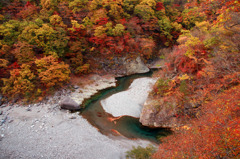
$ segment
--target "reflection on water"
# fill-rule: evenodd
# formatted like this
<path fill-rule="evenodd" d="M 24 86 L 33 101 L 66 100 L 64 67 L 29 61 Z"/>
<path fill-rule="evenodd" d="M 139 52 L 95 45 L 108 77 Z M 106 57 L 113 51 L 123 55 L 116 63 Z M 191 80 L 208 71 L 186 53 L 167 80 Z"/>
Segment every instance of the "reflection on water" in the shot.
<path fill-rule="evenodd" d="M 126 77 L 122 77 L 117 79 L 118 81 L 118 85 L 116 88 L 112 88 L 104 90 L 100 92 L 92 98 L 85 102 L 86 103 L 86 108 L 82 111 L 81 115 L 85 118 L 95 127 L 102 133 L 106 135 L 112 134 L 115 135 L 119 135 L 119 133 L 124 136 L 128 138 L 134 139 L 137 138 L 145 139 L 149 140 L 153 142 L 158 142 L 157 138 L 161 136 L 164 136 L 170 133 L 170 131 L 166 129 L 160 129 L 162 128 L 154 129 L 140 125 L 139 119 L 128 116 L 124 116 L 119 118 L 115 118 L 111 115 L 105 112 L 100 103 L 100 101 L 112 95 L 113 94 L 126 90 L 134 79 L 142 77 L 151 77 L 152 73 L 153 72 L 148 72 L 150 73 L 142 74 L 138 74 Z"/>

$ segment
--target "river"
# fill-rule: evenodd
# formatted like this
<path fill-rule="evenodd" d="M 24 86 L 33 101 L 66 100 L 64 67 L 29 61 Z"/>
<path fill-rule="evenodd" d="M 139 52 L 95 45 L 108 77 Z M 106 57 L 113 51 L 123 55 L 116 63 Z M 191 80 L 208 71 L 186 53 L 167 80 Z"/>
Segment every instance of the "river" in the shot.
<path fill-rule="evenodd" d="M 106 113 L 102 107 L 100 101 L 114 94 L 128 89 L 133 80 L 138 78 L 145 77 L 150 77 L 152 76 L 152 72 L 148 72 L 150 73 L 141 74 L 137 74 L 129 76 L 117 78 L 117 87 L 106 89 L 101 91 L 90 99 L 86 101 L 85 102 L 85 107 L 82 111 L 81 114 L 84 118 L 88 120 L 90 124 L 97 128 L 102 134 L 107 135 L 113 135 L 117 136 L 121 134 L 122 135 L 128 138 L 133 139 L 139 138 L 141 139 L 145 139 L 155 143 L 159 143 L 158 137 L 159 138 L 165 136 L 171 133 L 171 131 L 167 129 L 159 128 L 151 128 L 143 126 L 139 121 L 139 118 L 136 118 L 128 116 L 123 116 L 118 119 L 114 118 L 111 114 Z"/>

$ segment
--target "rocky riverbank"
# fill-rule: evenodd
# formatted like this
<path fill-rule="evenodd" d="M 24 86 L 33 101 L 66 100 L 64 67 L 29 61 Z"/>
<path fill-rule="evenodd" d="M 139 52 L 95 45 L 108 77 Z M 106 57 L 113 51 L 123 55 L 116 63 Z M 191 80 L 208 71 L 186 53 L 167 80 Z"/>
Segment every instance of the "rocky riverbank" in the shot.
<path fill-rule="evenodd" d="M 20 103 L 14 104 L 6 103 L 0 106 L 0 158 L 49 158 L 54 159 L 79 158 L 90 159 L 94 158 L 105 159 L 112 159 L 125 158 L 125 152 L 129 150 L 134 146 L 147 146 L 151 142 L 143 140 L 130 140 L 122 136 L 107 136 L 103 135 L 78 113 L 71 113 L 67 110 L 64 110 L 60 108 L 61 103 L 67 98 L 71 98 L 79 106 L 81 106 L 85 99 L 89 98 L 100 90 L 116 86 L 115 75 L 106 75 L 102 76 L 94 74 L 85 77 L 77 78 L 72 78 L 71 84 L 71 89 L 63 89 L 57 92 L 53 95 L 38 103 L 26 105 Z M 129 62 L 126 66 L 125 74 L 143 73 L 148 71 L 148 69 L 139 58 L 135 60 L 137 61 Z"/>
<path fill-rule="evenodd" d="M 73 86 L 74 90 L 75 91 L 71 92 L 65 97 L 61 99 L 61 104 L 60 102 L 61 107 L 72 110 L 79 109 L 83 107 L 84 107 L 83 104 L 84 100 L 88 99 L 92 96 L 99 92 L 99 91 L 108 88 L 117 86 L 116 85 L 116 81 L 114 76 L 112 75 L 98 76 L 100 75 L 89 75 L 87 78 L 83 79 L 80 80 L 80 84 L 78 81 L 77 85 L 75 85 Z"/>
<path fill-rule="evenodd" d="M 142 146 L 146 146 L 149 142 L 141 140 L 130 140 L 120 136 L 110 137 L 103 135 L 99 132 L 77 113 L 72 114 L 67 111 L 59 110 L 57 104 L 38 104 L 25 107 L 27 106 L 13 105 L 15 106 L 1 108 L 2 113 L 1 118 L 0 135 L 0 158 L 50 158 L 54 159 L 79 158 L 89 159 L 96 158 L 105 159 L 120 158 L 124 158 L 126 152 L 133 146 L 141 145 Z"/>
<path fill-rule="evenodd" d="M 87 159 L 98 158 L 102 159 L 123 158 L 125 157 L 125 152 L 129 150 L 134 146 L 147 146 L 150 142 L 142 140 L 130 140 L 120 136 L 106 136 L 102 134 L 77 113 L 70 113 L 69 111 L 60 109 L 60 104 L 63 99 L 68 96 L 80 102 L 94 94 L 97 90 L 116 85 L 115 84 L 115 79 L 110 76 L 103 76 L 94 75 L 89 77 L 88 86 L 81 85 L 79 86 L 74 86 L 74 90 L 64 89 L 55 93 L 56 94 L 43 102 L 29 105 L 16 104 L 12 105 L 7 104 L 3 104 L 0 109 L 0 158 L 54 158 L 58 159 L 73 158 L 82 158 Z"/>

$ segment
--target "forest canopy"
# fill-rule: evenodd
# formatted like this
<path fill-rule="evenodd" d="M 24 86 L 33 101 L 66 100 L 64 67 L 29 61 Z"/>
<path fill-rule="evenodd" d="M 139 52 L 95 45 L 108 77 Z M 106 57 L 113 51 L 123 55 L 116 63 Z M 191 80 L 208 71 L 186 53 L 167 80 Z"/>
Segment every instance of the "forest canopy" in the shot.
<path fill-rule="evenodd" d="M 239 120 L 240 105 L 239 100 L 240 64 L 240 22 L 239 18 L 240 4 L 239 0 L 0 0 L 0 93 L 10 100 L 15 99 L 34 100 L 38 101 L 55 90 L 62 87 L 68 83 L 72 76 L 81 76 L 91 73 L 107 72 L 105 68 L 113 72 L 116 67 L 121 69 L 117 59 L 123 57 L 129 59 L 140 57 L 146 64 L 158 58 L 164 60 L 165 64 L 157 75 L 158 79 L 150 95 L 156 102 L 155 111 L 159 111 L 161 107 L 176 103 L 170 107 L 165 107 L 178 122 L 186 125 L 178 128 L 174 137 L 166 138 L 158 151 L 153 157 L 166 158 L 239 158 L 239 131 Z M 171 51 L 164 51 L 166 48 Z"/>
<path fill-rule="evenodd" d="M 190 28 L 194 26 L 194 22 L 203 20 L 204 16 L 192 14 L 190 19 L 179 20 L 188 14 L 188 9 L 185 10 L 181 7 L 182 1 L 144 0 L 103 0 L 99 1 L 95 0 L 90 1 L 86 0 L 8 0 L 1 1 L 0 22 L 0 43 L 1 81 L 2 93 L 9 97 L 26 97 L 30 98 L 29 95 L 40 96 L 44 96 L 50 89 L 54 89 L 66 83 L 70 78 L 71 74 L 82 75 L 102 69 L 103 65 L 95 61 L 107 59 L 102 63 L 115 64 L 113 60 L 116 57 L 124 57 L 126 56 L 131 58 L 139 56 L 146 61 L 158 56 L 157 51 L 160 47 L 174 46 L 183 28 Z M 65 75 L 61 78 L 56 76 L 51 79 L 43 79 L 43 70 L 40 65 L 40 61 L 45 61 L 44 76 L 52 74 L 60 74 Z M 27 71 L 32 74 L 35 78 L 29 78 L 20 74 Z M 30 87 L 22 89 L 20 85 L 25 79 Z M 54 81 L 59 84 L 51 84 Z"/>

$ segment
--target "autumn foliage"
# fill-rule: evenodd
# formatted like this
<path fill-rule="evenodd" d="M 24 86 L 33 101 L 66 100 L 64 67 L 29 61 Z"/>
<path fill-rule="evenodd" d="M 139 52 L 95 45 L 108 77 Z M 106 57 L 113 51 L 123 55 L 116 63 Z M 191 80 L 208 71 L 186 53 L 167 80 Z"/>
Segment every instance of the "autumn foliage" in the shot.
<path fill-rule="evenodd" d="M 172 135 L 164 139 L 162 144 L 160 144 L 158 152 L 154 154 L 153 158 L 212 158 L 239 158 L 240 154 L 240 140 L 240 118 L 239 114 L 240 110 L 239 104 L 240 106 L 240 87 L 236 86 L 214 98 L 214 101 L 204 103 L 202 107 L 202 113 L 197 117 L 199 118 L 193 120 L 188 124 L 181 127 L 176 130 L 174 135 Z"/>
<path fill-rule="evenodd" d="M 163 143 L 160 144 L 158 152 L 153 155 L 153 158 L 239 158 L 240 152 L 239 150 L 240 146 L 239 107 L 240 101 L 239 86 L 240 82 L 239 51 L 239 23 L 235 18 L 239 13 L 238 9 L 239 3 L 236 1 L 194 1 L 185 5 L 188 10 L 198 6 L 197 10 L 206 17 L 205 21 L 199 22 L 194 22 L 194 27 L 190 30 L 183 30 L 177 41 L 179 45 L 174 47 L 172 52 L 166 55 L 166 68 L 159 72 L 159 79 L 155 85 L 152 94 L 156 98 L 156 102 L 160 98 L 167 102 L 162 104 L 166 104 L 169 100 L 174 99 L 176 106 L 174 111 L 177 112 L 174 116 L 178 121 L 178 126 L 174 128 L 175 134 L 163 139 Z M 213 7 L 216 14 L 210 14 L 208 9 Z M 227 3 L 223 8 L 222 3 Z"/>
<path fill-rule="evenodd" d="M 237 99 L 239 95 L 240 72 L 239 35 L 240 30 L 239 14 L 240 2 L 235 0 L 129 0 L 32 0 L 8 0 L 0 2 L 0 93 L 10 99 L 22 98 L 33 99 L 45 96 L 50 92 L 63 86 L 70 81 L 72 75 L 81 76 L 91 72 L 100 73 L 116 73 L 112 66 L 120 67 L 121 63 L 117 60 L 122 58 L 129 59 L 139 57 L 145 62 L 150 62 L 160 57 L 165 60 L 165 65 L 158 75 L 159 79 L 154 86 L 151 95 L 159 104 L 160 98 L 166 104 L 174 101 L 175 105 L 172 109 L 179 125 L 186 124 L 186 127 L 180 127 L 176 134 L 166 139 L 154 157 L 163 158 L 238 158 L 239 152 L 239 114 L 239 103 Z M 170 48 L 168 52 L 162 52 L 165 48 Z M 188 123 L 188 119 L 193 121 Z"/>
<path fill-rule="evenodd" d="M 57 58 L 55 58 L 52 56 L 48 56 L 46 57 L 42 57 L 44 58 L 35 61 L 36 67 L 37 65 L 38 76 L 40 79 L 41 83 L 45 85 L 48 88 L 50 88 L 54 86 L 61 86 L 68 81 L 69 81 L 69 76 L 70 72 L 69 67 L 68 65 L 63 63 L 64 62 L 58 62 Z"/>

